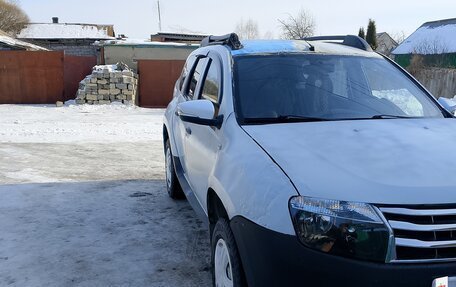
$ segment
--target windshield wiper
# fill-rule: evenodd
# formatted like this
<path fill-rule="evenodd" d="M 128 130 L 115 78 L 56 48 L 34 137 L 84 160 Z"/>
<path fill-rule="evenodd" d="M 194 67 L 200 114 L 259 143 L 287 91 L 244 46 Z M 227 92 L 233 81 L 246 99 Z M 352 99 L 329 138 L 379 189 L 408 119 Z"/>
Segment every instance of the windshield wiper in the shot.
<path fill-rule="evenodd" d="M 417 118 L 415 117 L 405 116 L 395 115 L 379 114 L 380 115 L 375 115 L 370 118 L 373 119 L 408 119 Z"/>
<path fill-rule="evenodd" d="M 330 121 L 330 119 L 314 117 L 303 116 L 291 115 L 281 115 L 276 117 L 262 118 L 244 118 L 245 123 L 278 123 L 297 122 L 315 122 L 326 121 Z"/>
<path fill-rule="evenodd" d="M 282 115 L 277 117 L 278 120 L 290 121 L 307 122 L 328 121 L 330 120 L 330 119 L 315 117 L 304 116 L 294 115 Z"/>

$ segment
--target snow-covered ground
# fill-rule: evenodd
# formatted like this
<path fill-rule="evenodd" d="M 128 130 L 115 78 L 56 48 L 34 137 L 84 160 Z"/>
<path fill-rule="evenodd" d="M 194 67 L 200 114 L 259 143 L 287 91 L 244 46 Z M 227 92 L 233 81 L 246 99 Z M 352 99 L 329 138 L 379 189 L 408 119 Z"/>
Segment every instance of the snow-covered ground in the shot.
<path fill-rule="evenodd" d="M 51 106 L 0 105 L 0 248 L 0 286 L 210 286 L 209 243 L 207 230 L 196 217 L 186 201 L 174 201 L 167 197 L 164 180 L 163 148 L 161 140 L 163 111 L 120 106 L 67 106 L 59 108 Z"/>
<path fill-rule="evenodd" d="M 39 105 L 0 105 L 0 142 L 41 143 L 64 143 L 87 142 L 129 142 L 161 140 L 162 134 L 162 125 L 163 109 L 146 109 L 132 106 L 118 105 L 69 105 L 62 107 Z"/>

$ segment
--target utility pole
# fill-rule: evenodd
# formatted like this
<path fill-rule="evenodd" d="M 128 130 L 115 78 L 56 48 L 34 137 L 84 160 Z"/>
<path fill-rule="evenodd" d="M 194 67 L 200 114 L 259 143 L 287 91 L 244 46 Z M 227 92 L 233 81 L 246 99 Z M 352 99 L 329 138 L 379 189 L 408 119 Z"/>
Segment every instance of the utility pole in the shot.
<path fill-rule="evenodd" d="M 159 27 L 159 31 L 157 32 L 161 32 L 162 30 L 161 16 L 160 1 L 161 0 L 157 0 L 158 11 L 158 15 L 159 21 L 158 23 Z"/>

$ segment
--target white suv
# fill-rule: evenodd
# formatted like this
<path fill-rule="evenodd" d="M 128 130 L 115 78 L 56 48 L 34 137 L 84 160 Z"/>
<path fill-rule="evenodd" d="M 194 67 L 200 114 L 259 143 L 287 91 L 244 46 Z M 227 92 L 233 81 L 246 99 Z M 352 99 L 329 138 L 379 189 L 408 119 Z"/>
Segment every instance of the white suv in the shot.
<path fill-rule="evenodd" d="M 166 176 L 169 195 L 173 198 L 185 197 L 210 228 L 214 286 L 424 286 L 455 286 L 456 262 L 456 152 L 445 152 L 456 140 L 456 124 L 444 100 L 441 105 L 410 75 L 389 59 L 373 52 L 365 41 L 355 36 L 309 38 L 299 41 L 239 41 L 235 33 L 220 37 L 209 37 L 189 57 L 174 90 L 174 97 L 166 111 L 163 130 L 166 164 Z"/>

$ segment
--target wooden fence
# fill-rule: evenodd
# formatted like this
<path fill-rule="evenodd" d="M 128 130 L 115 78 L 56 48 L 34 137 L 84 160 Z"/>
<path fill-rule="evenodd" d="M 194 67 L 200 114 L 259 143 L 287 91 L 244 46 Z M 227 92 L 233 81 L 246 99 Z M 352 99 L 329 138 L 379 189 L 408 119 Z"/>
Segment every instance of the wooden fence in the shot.
<path fill-rule="evenodd" d="M 428 68 L 417 71 L 414 76 L 437 98 L 441 97 L 452 98 L 456 95 L 456 69 L 432 68 Z"/>

